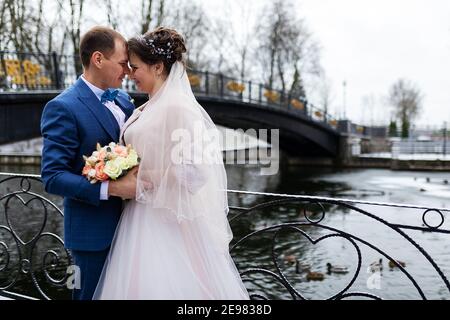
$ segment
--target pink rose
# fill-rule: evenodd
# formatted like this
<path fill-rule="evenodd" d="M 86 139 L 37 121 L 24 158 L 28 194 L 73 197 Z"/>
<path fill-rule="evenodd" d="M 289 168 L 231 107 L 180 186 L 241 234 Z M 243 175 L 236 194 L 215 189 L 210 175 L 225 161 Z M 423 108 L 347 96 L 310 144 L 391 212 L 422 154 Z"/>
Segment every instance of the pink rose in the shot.
<path fill-rule="evenodd" d="M 89 172 L 92 168 L 91 166 L 87 165 L 85 165 L 82 171 L 82 175 L 87 176 Z"/>
<path fill-rule="evenodd" d="M 105 159 L 106 155 L 106 152 L 103 148 L 101 151 L 100 149 L 98 156 L 98 160 L 103 161 Z"/>
<path fill-rule="evenodd" d="M 108 179 L 109 177 L 108 175 L 104 173 L 105 162 L 101 161 L 95 165 L 95 172 L 96 170 L 95 179 L 96 179 L 100 181 L 104 181 Z"/>
<path fill-rule="evenodd" d="M 128 155 L 128 151 L 126 147 L 122 146 L 116 146 L 114 149 L 114 151 L 118 156 L 123 157 L 127 157 Z"/>

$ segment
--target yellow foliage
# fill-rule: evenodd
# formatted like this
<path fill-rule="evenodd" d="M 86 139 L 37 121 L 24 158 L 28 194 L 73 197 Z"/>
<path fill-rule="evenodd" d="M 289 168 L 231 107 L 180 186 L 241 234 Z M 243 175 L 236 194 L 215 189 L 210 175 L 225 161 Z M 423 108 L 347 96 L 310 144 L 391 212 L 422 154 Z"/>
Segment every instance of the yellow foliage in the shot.
<path fill-rule="evenodd" d="M 22 63 L 24 73 L 26 74 L 33 75 L 33 76 L 38 74 L 40 70 L 40 66 L 37 64 L 32 63 L 30 60 L 24 60 Z"/>
<path fill-rule="evenodd" d="M 322 116 L 322 112 L 318 111 L 315 111 L 314 113 L 316 117 L 317 117 L 321 118 Z"/>
<path fill-rule="evenodd" d="M 228 90 L 236 92 L 241 93 L 245 90 L 245 85 L 234 81 L 229 81 L 227 84 L 227 88 Z"/>
<path fill-rule="evenodd" d="M 15 59 L 5 59 L 6 75 L 10 76 L 12 84 L 21 85 L 26 85 L 30 87 L 33 87 L 37 85 L 50 85 L 51 81 L 48 77 L 42 76 L 38 77 L 41 70 L 41 66 L 27 59 L 22 61 Z"/>
<path fill-rule="evenodd" d="M 48 78 L 44 76 L 42 76 L 38 78 L 38 81 L 39 85 L 50 85 L 51 83 L 51 79 Z"/>
<path fill-rule="evenodd" d="M 278 101 L 279 97 L 280 96 L 278 92 L 269 90 L 266 90 L 264 93 L 264 97 L 266 97 L 269 102 L 276 103 Z"/>
<path fill-rule="evenodd" d="M 12 83 L 15 84 L 20 85 L 24 85 L 25 83 L 25 77 L 21 75 L 17 75 L 12 77 Z"/>
<path fill-rule="evenodd" d="M 291 99 L 290 103 L 294 108 L 303 110 L 304 108 L 304 104 L 302 102 L 297 99 Z"/>
<path fill-rule="evenodd" d="M 189 81 L 192 87 L 195 87 L 200 86 L 200 77 L 196 75 L 190 74 L 188 74 Z"/>
<path fill-rule="evenodd" d="M 6 60 L 5 61 L 6 71 L 7 75 L 13 77 L 18 75 L 21 73 L 20 70 L 20 64 L 19 60 L 12 60 L 8 59 Z"/>

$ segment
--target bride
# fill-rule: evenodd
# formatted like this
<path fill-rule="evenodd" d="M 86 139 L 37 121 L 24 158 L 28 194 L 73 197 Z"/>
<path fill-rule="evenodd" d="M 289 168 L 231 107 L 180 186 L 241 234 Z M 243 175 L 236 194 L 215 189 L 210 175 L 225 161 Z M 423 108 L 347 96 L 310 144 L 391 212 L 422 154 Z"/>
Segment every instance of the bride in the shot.
<path fill-rule="evenodd" d="M 228 210 L 226 173 L 224 168 L 217 129 L 205 110 L 198 104 L 192 92 L 183 60 L 186 50 L 183 37 L 174 30 L 161 27 L 153 31 L 129 40 L 128 45 L 132 78 L 139 90 L 149 94 L 149 100 L 138 108 L 122 128 L 121 139 L 123 143 L 132 145 L 141 158 L 137 179 L 136 198 L 127 202 L 118 225 L 110 251 L 94 295 L 94 299 L 250 299 L 230 255 L 228 246 L 232 236 L 227 217 Z"/>

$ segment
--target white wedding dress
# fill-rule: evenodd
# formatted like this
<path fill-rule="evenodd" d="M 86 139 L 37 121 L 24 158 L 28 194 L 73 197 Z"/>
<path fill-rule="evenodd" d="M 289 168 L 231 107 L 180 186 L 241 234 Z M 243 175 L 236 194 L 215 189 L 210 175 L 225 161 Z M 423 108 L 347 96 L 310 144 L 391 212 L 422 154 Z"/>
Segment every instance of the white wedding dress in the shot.
<path fill-rule="evenodd" d="M 193 96 L 183 64 L 177 62 L 173 66 L 166 82 L 156 95 L 134 112 L 122 130 L 123 141 L 133 147 L 141 158 L 139 170 L 136 199 L 127 201 L 112 243 L 111 248 L 93 299 L 171 299 L 175 300 L 232 299 L 250 299 L 228 250 L 232 234 L 226 217 L 228 210 L 226 191 L 226 176 L 219 145 L 212 136 L 216 129 L 208 115 L 197 102 Z M 199 140 L 185 139 L 178 145 L 174 142 L 173 132 L 199 134 L 209 140 L 209 147 L 201 146 Z M 200 161 L 197 156 L 209 154 Z M 174 162 L 174 155 L 179 156 Z"/>

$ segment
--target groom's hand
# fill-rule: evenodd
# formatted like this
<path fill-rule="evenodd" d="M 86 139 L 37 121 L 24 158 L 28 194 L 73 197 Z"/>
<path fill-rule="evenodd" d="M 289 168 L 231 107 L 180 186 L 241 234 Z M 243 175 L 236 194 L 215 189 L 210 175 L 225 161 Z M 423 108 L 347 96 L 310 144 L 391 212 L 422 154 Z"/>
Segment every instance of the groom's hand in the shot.
<path fill-rule="evenodd" d="M 136 193 L 137 177 L 138 167 L 134 167 L 133 169 L 129 171 L 126 175 L 118 180 L 114 181 L 110 181 L 108 187 L 108 196 L 114 196 L 119 197 L 123 199 L 133 199 L 136 197 Z"/>

